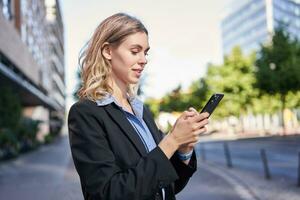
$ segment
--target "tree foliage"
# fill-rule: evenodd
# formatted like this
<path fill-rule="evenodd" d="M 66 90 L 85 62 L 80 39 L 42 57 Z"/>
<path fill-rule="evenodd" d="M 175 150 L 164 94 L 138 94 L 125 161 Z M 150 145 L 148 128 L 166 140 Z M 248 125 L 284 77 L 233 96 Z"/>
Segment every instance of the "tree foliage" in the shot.
<path fill-rule="evenodd" d="M 160 111 L 170 112 L 175 111 L 181 111 L 185 110 L 188 105 L 186 99 L 184 96 L 181 85 L 179 85 L 179 86 L 163 97 L 160 102 Z"/>
<path fill-rule="evenodd" d="M 256 72 L 256 78 L 257 80 L 256 85 L 262 92 L 275 96 L 273 97 L 280 96 L 281 105 L 282 113 L 285 108 L 290 106 L 289 104 L 296 105 L 300 103 L 290 101 L 294 101 L 289 97 L 299 95 L 300 85 L 300 44 L 298 40 L 292 38 L 288 33 L 284 31 L 284 27 L 282 25 L 277 29 L 276 29 L 270 44 L 266 45 L 262 45 L 258 55 L 259 56 L 256 62 L 257 69 Z M 282 120 L 283 126 L 285 126 L 283 118 Z"/>
<path fill-rule="evenodd" d="M 256 76 L 257 78 L 257 86 L 263 91 L 270 94 L 274 94 L 278 93 L 285 96 L 290 91 L 297 92 L 300 88 L 300 43 L 296 40 L 292 40 L 290 35 L 284 31 L 285 30 L 281 27 L 276 29 L 270 45 L 261 46 L 261 50 L 259 52 L 259 56 L 256 62 L 257 68 Z"/>
<path fill-rule="evenodd" d="M 221 105 L 215 112 L 222 117 L 233 115 L 239 116 L 246 113 L 248 109 L 253 105 L 253 99 L 257 96 L 258 92 L 253 86 L 255 81 L 254 72 L 254 67 L 255 55 L 253 54 L 248 57 L 244 56 L 240 48 L 238 47 L 234 47 L 230 55 L 224 57 L 224 64 L 220 65 L 213 65 L 209 66 L 207 76 L 206 78 L 210 93 L 220 92 L 225 94 L 224 98 Z"/>

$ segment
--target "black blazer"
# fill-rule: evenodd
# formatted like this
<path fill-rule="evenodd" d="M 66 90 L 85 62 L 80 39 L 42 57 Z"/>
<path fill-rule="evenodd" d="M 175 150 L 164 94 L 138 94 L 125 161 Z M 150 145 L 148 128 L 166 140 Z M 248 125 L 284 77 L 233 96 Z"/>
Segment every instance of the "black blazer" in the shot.
<path fill-rule="evenodd" d="M 147 200 L 162 199 L 161 188 L 165 188 L 166 200 L 175 199 L 175 194 L 182 190 L 187 183 L 189 179 L 196 170 L 197 166 L 196 157 L 194 152 L 189 165 L 186 165 L 175 155 L 169 160 L 158 146 L 148 153 L 138 135 L 118 106 L 113 103 L 106 106 L 98 106 L 95 102 L 85 99 L 76 103 L 71 107 L 68 118 L 69 136 L 72 155 L 76 169 L 80 178 L 83 194 L 85 199 L 102 200 Z M 143 118 L 152 134 L 155 141 L 158 144 L 162 138 L 162 133 L 157 127 L 149 110 L 144 106 Z"/>

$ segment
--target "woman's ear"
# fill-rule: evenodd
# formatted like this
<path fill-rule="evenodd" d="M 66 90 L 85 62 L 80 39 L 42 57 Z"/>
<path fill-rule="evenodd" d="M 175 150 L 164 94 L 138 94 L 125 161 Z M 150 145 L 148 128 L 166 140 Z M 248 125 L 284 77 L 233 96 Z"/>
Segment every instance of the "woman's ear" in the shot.
<path fill-rule="evenodd" d="M 106 60 L 111 60 L 111 47 L 108 42 L 105 42 L 102 46 L 102 52 L 101 52 L 104 58 L 108 59 Z"/>

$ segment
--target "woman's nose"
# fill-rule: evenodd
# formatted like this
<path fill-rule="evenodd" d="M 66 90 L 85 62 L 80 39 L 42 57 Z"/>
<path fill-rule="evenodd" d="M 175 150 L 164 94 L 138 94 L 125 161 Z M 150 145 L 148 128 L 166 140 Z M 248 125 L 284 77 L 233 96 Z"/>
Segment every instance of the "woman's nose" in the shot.
<path fill-rule="evenodd" d="M 139 59 L 139 63 L 145 65 L 147 64 L 147 60 L 146 55 L 142 54 L 141 55 Z"/>

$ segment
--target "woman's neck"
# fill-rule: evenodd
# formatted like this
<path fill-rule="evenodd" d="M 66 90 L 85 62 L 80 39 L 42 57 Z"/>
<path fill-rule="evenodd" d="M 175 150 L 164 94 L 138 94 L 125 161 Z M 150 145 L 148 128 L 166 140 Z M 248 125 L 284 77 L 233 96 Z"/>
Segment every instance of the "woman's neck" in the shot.
<path fill-rule="evenodd" d="M 121 106 L 126 105 L 128 103 L 127 96 L 127 90 L 128 86 L 127 86 L 123 83 L 120 81 L 112 79 L 111 84 L 112 85 L 110 85 L 113 91 L 112 95 Z"/>

